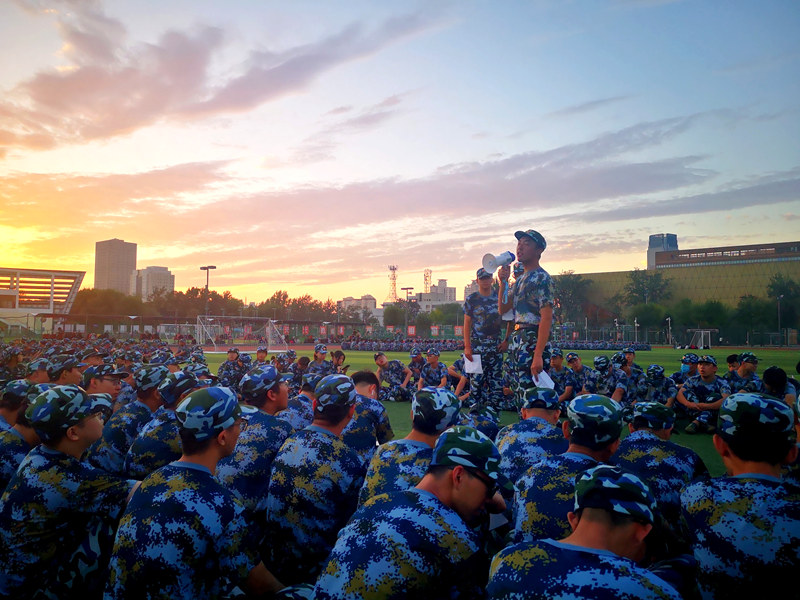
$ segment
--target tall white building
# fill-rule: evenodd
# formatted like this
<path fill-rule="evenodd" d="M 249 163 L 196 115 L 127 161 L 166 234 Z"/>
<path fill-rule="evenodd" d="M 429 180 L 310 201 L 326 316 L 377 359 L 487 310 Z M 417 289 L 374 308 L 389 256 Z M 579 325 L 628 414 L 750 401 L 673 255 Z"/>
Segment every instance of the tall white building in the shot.
<path fill-rule="evenodd" d="M 447 286 L 447 279 L 439 279 L 436 285 L 430 285 L 430 293 L 417 293 L 413 297 L 419 305 L 422 312 L 431 312 L 437 306 L 456 302 L 456 288 Z"/>
<path fill-rule="evenodd" d="M 137 252 L 137 244 L 115 239 L 96 242 L 94 285 L 94 289 L 112 289 L 127 295 L 130 291 L 130 281 L 131 273 L 136 270 Z"/>
<path fill-rule="evenodd" d="M 133 271 L 130 276 L 130 282 L 129 293 L 140 297 L 146 301 L 150 300 L 154 292 L 160 288 L 168 292 L 174 291 L 175 277 L 166 267 L 154 266 L 150 266 L 143 269 Z"/>
<path fill-rule="evenodd" d="M 358 308 L 360 310 L 373 310 L 377 308 L 377 303 L 375 298 L 369 294 L 357 299 L 352 297 L 347 297 L 337 301 L 337 308 L 340 310 L 345 310 L 354 307 Z"/>

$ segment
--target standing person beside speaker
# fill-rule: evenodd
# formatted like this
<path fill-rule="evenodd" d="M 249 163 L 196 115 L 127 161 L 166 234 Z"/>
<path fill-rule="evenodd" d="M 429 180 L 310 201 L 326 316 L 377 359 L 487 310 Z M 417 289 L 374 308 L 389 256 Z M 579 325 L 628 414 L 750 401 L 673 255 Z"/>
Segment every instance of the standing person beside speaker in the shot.
<path fill-rule="evenodd" d="M 540 233 L 532 229 L 514 232 L 517 239 L 517 257 L 524 267 L 524 273 L 517 278 L 509 292 L 507 302 L 503 300 L 511 269 L 508 265 L 501 267 L 498 272 L 500 287 L 498 298 L 498 309 L 501 315 L 514 308 L 515 329 L 509 348 L 515 379 L 519 382 L 520 377 L 532 376 L 536 382 L 540 373 L 549 369 L 550 354 L 548 341 L 553 317 L 554 287 L 551 277 L 540 265 L 541 254 L 546 249 L 546 241 Z"/>

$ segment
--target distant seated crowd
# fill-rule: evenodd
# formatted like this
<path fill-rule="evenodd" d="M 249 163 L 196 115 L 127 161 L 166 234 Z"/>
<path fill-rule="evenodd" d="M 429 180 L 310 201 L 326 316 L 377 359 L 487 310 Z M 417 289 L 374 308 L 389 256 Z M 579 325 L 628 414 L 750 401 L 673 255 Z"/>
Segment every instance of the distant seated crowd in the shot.
<path fill-rule="evenodd" d="M 715 356 L 686 353 L 672 376 L 660 365 L 637 366 L 632 345 L 585 365 L 577 352 L 548 347 L 548 385 L 508 362 L 504 367 L 504 394 L 520 418 L 503 427 L 494 400 L 472 402 L 463 364 L 443 365 L 438 355 L 456 341 L 408 347 L 408 365 L 372 348 L 376 369 L 349 373 L 345 348 L 329 353 L 326 344 L 316 344 L 312 358 L 290 350 L 272 356 L 260 346 L 253 357 L 232 346 L 216 373 L 212 373 L 202 349 L 185 344 L 173 349 L 162 340 L 67 340 L 19 341 L 0 346 L 0 598 L 20 598 L 304 598 L 337 599 L 442 598 L 539 599 L 742 598 L 792 596 L 800 560 L 800 466 L 797 441 L 800 412 L 796 381 L 774 366 L 757 375 L 759 360 L 750 351 L 727 357 L 728 373 L 718 377 Z M 728 474 L 713 479 L 699 454 L 670 440 L 678 419 L 685 419 L 687 433 L 709 433 Z M 412 432 L 396 440 L 385 401 L 408 401 Z"/>

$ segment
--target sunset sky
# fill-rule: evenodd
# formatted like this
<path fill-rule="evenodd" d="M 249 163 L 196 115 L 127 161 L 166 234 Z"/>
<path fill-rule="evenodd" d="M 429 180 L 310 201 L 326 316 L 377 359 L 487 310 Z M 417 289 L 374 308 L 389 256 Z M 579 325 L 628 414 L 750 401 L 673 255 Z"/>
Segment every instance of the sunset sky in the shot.
<path fill-rule="evenodd" d="M 649 234 L 676 232 L 681 248 L 798 240 L 800 233 L 800 9 L 797 1 L 542 0 L 491 2 L 432 2 L 204 0 L 7 0 L 0 3 L 0 234 L 3 244 L 1 267 L 85 270 L 84 288 L 93 286 L 94 242 L 115 237 L 138 244 L 138 266 L 169 266 L 180 290 L 206 283 L 200 265 L 215 264 L 210 286 L 256 302 L 281 289 L 322 299 L 373 294 L 381 303 L 389 292 L 387 264 L 398 264 L 398 285 L 422 290 L 425 267 L 463 293 L 485 253 L 514 249 L 513 231 L 535 227 L 549 240 L 542 265 L 552 273 L 570 269 L 580 273 L 644 268 Z"/>

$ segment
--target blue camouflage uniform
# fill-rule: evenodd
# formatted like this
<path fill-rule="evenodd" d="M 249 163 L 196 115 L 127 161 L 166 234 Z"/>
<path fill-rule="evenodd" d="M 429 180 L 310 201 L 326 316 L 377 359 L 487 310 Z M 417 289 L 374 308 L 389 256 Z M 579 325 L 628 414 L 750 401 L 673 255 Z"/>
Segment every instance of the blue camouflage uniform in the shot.
<path fill-rule="evenodd" d="M 120 410 L 113 414 L 104 427 L 102 437 L 89 448 L 86 456 L 89 464 L 113 474 L 121 475 L 125 474 L 125 458 L 133 442 L 146 424 L 151 421 L 153 414 L 148 406 L 137 399 L 121 408 Z"/>
<path fill-rule="evenodd" d="M 22 461 L 31 449 L 31 446 L 25 441 L 20 433 L 16 429 L 12 428 L 0 432 L 0 495 L 17 470 Z"/>
<path fill-rule="evenodd" d="M 394 433 L 391 426 L 387 412 L 383 405 L 377 400 L 358 394 L 356 398 L 356 408 L 352 418 L 341 433 L 341 439 L 350 447 L 358 453 L 366 469 L 379 444 L 383 444 L 394 438 Z"/>
<path fill-rule="evenodd" d="M 750 377 L 741 377 L 736 370 L 732 371 L 727 371 L 722 377 L 728 384 L 732 393 L 743 392 L 752 392 L 763 393 L 765 390 L 762 381 L 756 373 L 752 373 Z"/>
<path fill-rule="evenodd" d="M 294 430 L 298 431 L 303 429 L 312 423 L 313 419 L 312 400 L 303 394 L 298 394 L 288 399 L 287 408 L 274 415 L 278 418 L 288 423 Z"/>
<path fill-rule="evenodd" d="M 448 374 L 447 366 L 443 362 L 439 361 L 435 367 L 426 362 L 424 366 L 420 370 L 420 378 L 423 382 L 423 387 L 435 387 L 439 386 L 443 377 L 446 379 Z M 446 382 L 444 386 L 448 386 Z"/>
<path fill-rule="evenodd" d="M 608 551 L 566 544 L 550 538 L 509 546 L 497 554 L 492 561 L 486 597 L 491 600 L 549 600 L 553 598 L 565 598 L 601 600 L 681 600 L 681 595 L 666 582 L 631 560 Z"/>
<path fill-rule="evenodd" d="M 389 360 L 385 368 L 380 369 L 380 375 L 379 377 L 381 384 L 387 383 L 388 387 L 380 387 L 380 400 L 389 401 L 409 401 L 411 397 L 411 393 L 410 389 L 414 380 L 413 373 L 406 388 L 402 388 L 402 385 L 405 380 L 405 367 L 400 361 L 396 360 Z"/>
<path fill-rule="evenodd" d="M 502 368 L 503 354 L 497 349 L 501 341 L 501 328 L 503 324 L 498 309 L 498 297 L 496 292 L 492 291 L 488 296 L 483 296 L 477 291 L 467 297 L 463 305 L 463 313 L 471 318 L 471 328 L 469 335 L 473 355 L 480 355 L 482 373 L 473 373 L 470 377 L 470 402 L 475 403 L 487 402 L 499 408 L 502 398 Z"/>
<path fill-rule="evenodd" d="M 404 491 L 373 497 L 364 504 L 341 531 L 318 580 L 314 593 L 316 600 L 378 598 L 384 599 L 407 598 L 481 598 L 486 559 L 480 550 L 480 538 L 454 510 L 445 505 L 431 493 L 413 488 Z"/>
<path fill-rule="evenodd" d="M 730 386 L 726 380 L 718 376 L 710 383 L 704 382 L 699 374 L 687 379 L 684 384 L 682 390 L 685 397 L 688 401 L 698 403 L 712 403 L 718 400 L 725 394 L 730 394 Z M 689 416 L 707 425 L 712 426 L 716 423 L 718 412 L 717 410 L 711 410 L 697 411 L 687 409 Z"/>
<path fill-rule="evenodd" d="M 421 368 L 427 364 L 424 360 L 420 361 L 414 360 L 414 357 L 412 355 L 412 359 L 406 366 L 411 370 L 412 376 L 409 382 L 409 386 L 410 385 L 416 386 L 421 376 Z"/>
<path fill-rule="evenodd" d="M 314 374 L 323 377 L 335 373 L 336 370 L 331 360 L 324 360 L 320 362 L 312 360 L 309 363 L 305 374 Z"/>
<path fill-rule="evenodd" d="M 603 395 L 609 397 L 611 397 L 617 389 L 622 389 L 625 393 L 623 399 L 627 393 L 628 387 L 628 379 L 626 375 L 622 370 L 614 368 L 615 369 L 599 371 L 593 370 L 588 373 L 585 380 L 584 387 L 587 393 Z"/>
<path fill-rule="evenodd" d="M 501 469 L 511 481 L 516 482 L 530 467 L 550 456 L 559 455 L 565 452 L 569 444 L 564 436 L 561 428 L 539 417 L 531 417 L 505 427 L 497 434 L 496 444 L 501 455 Z"/>
<path fill-rule="evenodd" d="M 249 534 L 243 508 L 233 493 L 218 482 L 206 467 L 190 462 L 174 462 L 150 474 L 133 496 L 120 522 L 110 562 L 110 577 L 107 584 L 105 598 L 109 600 L 148 598 L 220 598 L 245 581 L 250 570 L 260 562 L 256 540 Z"/>
<path fill-rule="evenodd" d="M 466 412 L 462 413 L 459 420 L 459 424 L 477 429 L 494 442 L 500 430 L 499 419 L 499 413 L 490 405 L 484 403 L 479 405 L 474 405 Z"/>
<path fill-rule="evenodd" d="M 365 467 L 357 453 L 336 436 L 323 428 L 312 425 L 289 437 L 273 462 L 267 505 L 268 540 L 273 554 L 267 566 L 284 585 L 314 581 L 335 541 L 337 532 L 348 520 L 356 508 L 358 493 L 363 482 Z"/>
<path fill-rule="evenodd" d="M 237 356 L 237 359 L 233 361 L 226 360 L 219 367 L 217 375 L 221 386 L 238 389 L 239 382 L 243 376 L 248 372 L 248 366 L 244 363 L 240 364 L 240 360 Z"/>
<path fill-rule="evenodd" d="M 569 368 L 563 366 L 561 370 L 556 370 L 552 365 L 548 372 L 548 373 L 554 384 L 554 388 L 559 397 L 565 393 L 567 387 L 572 386 L 572 395 L 565 400 L 564 404 L 568 403 L 581 389 L 576 388 L 577 384 L 574 374 Z"/>
<path fill-rule="evenodd" d="M 432 456 L 432 447 L 422 441 L 403 439 L 390 441 L 379 446 L 369 463 L 363 485 L 359 494 L 359 506 L 369 499 L 382 494 L 406 490 L 416 486 L 422 478 L 427 470 Z"/>
<path fill-rule="evenodd" d="M 530 369 L 534 356 L 538 333 L 538 326 L 541 318 L 540 313 L 541 309 L 546 306 L 553 306 L 555 293 L 553 281 L 548 273 L 540 267 L 525 273 L 516 280 L 513 287 L 513 305 L 517 329 L 510 340 L 509 349 L 511 361 L 515 368 L 517 378 L 521 375 L 530 375 Z M 542 354 L 543 368 L 545 372 L 549 371 L 550 352 L 548 343 Z"/>
<path fill-rule="evenodd" d="M 641 401 L 648 402 L 657 402 L 665 405 L 669 399 L 677 397 L 677 386 L 671 378 L 662 375 L 660 378 L 647 378 Z"/>
<path fill-rule="evenodd" d="M 182 451 L 177 418 L 174 410 L 160 407 L 149 422 L 144 425 L 138 435 L 133 441 L 124 459 L 124 471 L 129 477 L 141 480 L 157 469 L 170 463 L 181 457 Z"/>
<path fill-rule="evenodd" d="M 575 370 L 570 368 L 570 369 L 575 385 L 574 389 L 575 395 L 579 395 L 589 379 L 593 377 L 594 370 L 586 365 L 582 365 L 580 372 Z"/>
<path fill-rule="evenodd" d="M 122 380 L 121 382 L 121 388 L 115 402 L 118 406 L 125 406 L 137 400 L 136 388 L 126 381 Z"/>
<path fill-rule="evenodd" d="M 0 498 L 0 596 L 30 598 L 37 589 L 47 590 L 55 597 L 68 595 L 61 585 L 69 585 L 60 576 L 59 571 L 71 572 L 80 571 L 88 577 L 84 570 L 92 562 L 99 573 L 103 571 L 102 551 L 107 551 L 113 538 L 113 529 L 124 507 L 125 500 L 135 482 L 118 478 L 59 451 L 40 445 L 29 452 Z"/>

